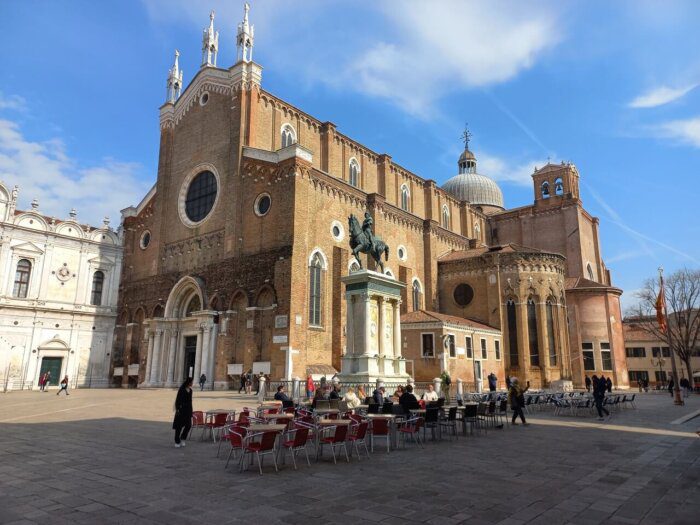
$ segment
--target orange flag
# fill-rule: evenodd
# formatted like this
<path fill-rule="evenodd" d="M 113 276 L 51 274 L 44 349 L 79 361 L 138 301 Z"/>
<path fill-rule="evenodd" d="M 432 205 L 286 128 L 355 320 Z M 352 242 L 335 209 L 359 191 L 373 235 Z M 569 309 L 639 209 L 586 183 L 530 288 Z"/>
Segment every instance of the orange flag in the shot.
<path fill-rule="evenodd" d="M 667 323 L 665 313 L 665 296 L 663 284 L 663 281 L 661 281 L 661 285 L 657 299 L 655 304 L 657 321 L 660 329 L 665 334 L 667 330 Z"/>

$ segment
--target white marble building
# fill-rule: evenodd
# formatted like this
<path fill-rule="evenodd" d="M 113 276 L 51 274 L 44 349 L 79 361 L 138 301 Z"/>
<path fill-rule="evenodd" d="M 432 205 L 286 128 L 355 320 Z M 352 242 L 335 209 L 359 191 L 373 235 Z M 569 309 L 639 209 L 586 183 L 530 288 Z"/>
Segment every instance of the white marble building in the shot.
<path fill-rule="evenodd" d="M 108 219 L 98 228 L 78 223 L 75 209 L 64 219 L 47 217 L 40 212 L 39 204 L 35 199 L 29 211 L 16 210 L 18 187 L 11 191 L 0 182 L 0 390 L 23 389 L 38 389 L 39 378 L 45 370 L 51 370 L 54 386 L 67 374 L 72 386 L 107 386 L 122 257 L 120 237 L 110 228 Z"/>

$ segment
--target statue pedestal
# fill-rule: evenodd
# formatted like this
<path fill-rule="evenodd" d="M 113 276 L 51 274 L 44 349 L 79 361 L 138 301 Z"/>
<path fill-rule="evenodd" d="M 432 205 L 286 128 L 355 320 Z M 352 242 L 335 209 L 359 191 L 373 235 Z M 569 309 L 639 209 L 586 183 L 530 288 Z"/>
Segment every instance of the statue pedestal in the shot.
<path fill-rule="evenodd" d="M 384 381 L 406 381 L 409 377 L 406 371 L 406 362 L 401 353 L 401 336 L 400 315 L 401 293 L 406 285 L 381 273 L 366 270 L 362 270 L 341 278 L 346 288 L 347 321 L 346 326 L 346 351 L 342 358 L 339 379 L 344 382 L 374 382 L 378 379 Z"/>

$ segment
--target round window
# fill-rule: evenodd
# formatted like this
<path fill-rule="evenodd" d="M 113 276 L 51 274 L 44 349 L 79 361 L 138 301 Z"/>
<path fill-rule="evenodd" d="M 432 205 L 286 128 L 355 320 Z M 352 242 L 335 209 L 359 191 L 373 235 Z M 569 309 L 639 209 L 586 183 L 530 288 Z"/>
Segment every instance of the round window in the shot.
<path fill-rule="evenodd" d="M 151 239 L 151 235 L 150 231 L 147 230 L 143 232 L 143 233 L 140 240 L 140 245 L 141 249 L 145 249 L 149 246 Z"/>
<path fill-rule="evenodd" d="M 195 223 L 201 222 L 209 214 L 213 207 L 217 196 L 217 181 L 215 175 L 210 171 L 203 171 L 194 177 L 188 188 L 185 203 L 185 212 L 188 219 Z"/>
<path fill-rule="evenodd" d="M 473 299 L 474 295 L 474 291 L 472 287 L 465 283 L 461 283 L 455 288 L 453 293 L 453 297 L 455 301 L 459 306 L 464 307 L 471 303 Z"/>
<path fill-rule="evenodd" d="M 200 105 L 204 106 L 205 105 L 206 105 L 209 99 L 209 94 L 206 92 L 202 94 L 200 98 Z"/>
<path fill-rule="evenodd" d="M 341 231 L 339 227 L 336 225 L 334 226 L 333 227 L 333 235 L 334 237 L 338 237 L 341 235 Z"/>
<path fill-rule="evenodd" d="M 266 194 L 262 194 L 257 197 L 255 202 L 254 209 L 255 213 L 259 216 L 263 216 L 267 214 L 270 209 L 271 205 L 271 199 L 270 195 Z"/>
<path fill-rule="evenodd" d="M 398 251 L 398 256 L 400 259 L 404 259 L 405 257 L 405 251 L 401 248 L 399 248 Z"/>
<path fill-rule="evenodd" d="M 342 225 L 339 221 L 335 220 L 331 222 L 330 232 L 334 240 L 338 242 L 342 241 L 344 238 L 344 229 Z"/>

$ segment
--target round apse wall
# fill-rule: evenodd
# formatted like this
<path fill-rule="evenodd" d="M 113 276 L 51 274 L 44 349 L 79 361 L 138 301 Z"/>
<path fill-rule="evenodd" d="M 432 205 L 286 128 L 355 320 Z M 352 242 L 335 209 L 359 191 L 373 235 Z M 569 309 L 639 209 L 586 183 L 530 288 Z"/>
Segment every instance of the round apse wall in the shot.
<path fill-rule="evenodd" d="M 473 288 L 469 285 L 465 283 L 461 283 L 454 289 L 453 293 L 453 297 L 455 301 L 459 306 L 464 307 L 470 304 L 474 297 L 474 292 Z"/>

